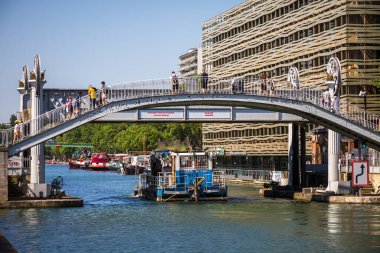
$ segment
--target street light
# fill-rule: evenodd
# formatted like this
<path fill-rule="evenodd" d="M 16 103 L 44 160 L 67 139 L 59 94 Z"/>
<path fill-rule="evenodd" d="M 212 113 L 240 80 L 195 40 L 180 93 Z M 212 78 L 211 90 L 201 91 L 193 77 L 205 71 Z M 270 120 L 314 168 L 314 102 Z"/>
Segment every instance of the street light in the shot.
<path fill-rule="evenodd" d="M 365 121 L 365 125 L 366 125 L 367 115 L 366 116 L 367 110 L 367 101 L 366 99 L 367 95 L 366 91 L 360 91 L 359 94 L 359 96 L 363 96 L 364 98 L 364 109 L 365 113 L 364 117 Z"/>

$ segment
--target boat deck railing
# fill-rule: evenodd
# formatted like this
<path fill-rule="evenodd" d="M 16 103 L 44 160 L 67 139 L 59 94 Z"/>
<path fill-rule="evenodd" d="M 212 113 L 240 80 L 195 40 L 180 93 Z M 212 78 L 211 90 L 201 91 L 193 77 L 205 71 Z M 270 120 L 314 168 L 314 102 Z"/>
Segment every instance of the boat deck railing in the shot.
<path fill-rule="evenodd" d="M 175 176 L 173 176 L 171 172 L 168 172 L 164 173 L 159 173 L 158 180 L 158 186 L 163 188 L 164 193 L 179 194 L 187 194 L 189 191 L 189 184 L 190 186 L 189 178 L 187 175 Z"/>
<path fill-rule="evenodd" d="M 205 191 L 207 192 L 214 191 L 218 191 L 223 188 L 225 188 L 226 184 L 225 178 L 224 171 L 213 171 L 212 174 L 211 181 L 210 181 L 206 179 L 210 177 L 206 177 Z"/>

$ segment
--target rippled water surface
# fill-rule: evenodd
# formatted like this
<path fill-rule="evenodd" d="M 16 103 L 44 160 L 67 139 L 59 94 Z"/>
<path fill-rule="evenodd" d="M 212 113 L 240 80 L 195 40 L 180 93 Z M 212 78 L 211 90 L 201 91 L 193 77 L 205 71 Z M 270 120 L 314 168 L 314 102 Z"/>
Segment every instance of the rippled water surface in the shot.
<path fill-rule="evenodd" d="M 132 176 L 125 176 L 114 173 L 92 172 L 77 170 L 69 170 L 66 165 L 47 166 L 47 183 L 60 174 L 64 179 L 66 193 L 85 199 L 85 206 L 81 208 L 0 210 L 0 230 L 11 242 L 19 252 L 197 252 L 380 252 L 380 206 L 342 205 L 332 205 L 315 203 L 302 204 L 287 200 L 262 198 L 254 188 L 242 187 L 229 187 L 229 202 L 189 203 L 159 203 L 141 200 L 132 196 L 136 178 Z"/>

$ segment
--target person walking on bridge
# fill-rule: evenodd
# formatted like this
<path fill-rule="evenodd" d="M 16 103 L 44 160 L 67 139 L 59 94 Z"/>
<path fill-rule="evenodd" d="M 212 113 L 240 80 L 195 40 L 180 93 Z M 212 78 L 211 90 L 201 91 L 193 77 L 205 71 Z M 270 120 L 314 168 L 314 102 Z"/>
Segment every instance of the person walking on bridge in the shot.
<path fill-rule="evenodd" d="M 175 71 L 172 71 L 172 75 L 171 73 L 170 79 L 172 84 L 172 89 L 173 93 L 179 92 L 178 91 L 179 86 L 178 79 L 178 78 L 176 74 L 175 75 Z"/>
<path fill-rule="evenodd" d="M 96 105 L 96 100 L 97 96 L 95 88 L 91 85 L 89 85 L 88 94 L 90 98 L 90 109 L 95 109 Z"/>
<path fill-rule="evenodd" d="M 73 112 L 73 103 L 71 95 L 70 97 L 69 95 L 68 100 L 66 104 L 66 111 L 67 115 L 66 120 L 70 120 L 72 118 Z"/>
<path fill-rule="evenodd" d="M 273 81 L 271 77 L 269 79 L 270 92 L 270 96 L 274 96 L 275 90 L 275 86 Z"/>
<path fill-rule="evenodd" d="M 207 93 L 208 76 L 207 72 L 206 72 L 204 68 L 203 71 L 201 74 L 201 79 L 202 89 L 202 93 Z"/>
<path fill-rule="evenodd" d="M 14 131 L 13 140 L 13 144 L 21 139 L 21 121 L 19 120 L 15 120 Z"/>
<path fill-rule="evenodd" d="M 101 84 L 102 84 L 101 91 L 102 93 L 101 98 L 102 102 L 102 106 L 106 105 L 106 96 L 107 92 L 106 88 L 105 81 L 102 81 Z"/>
<path fill-rule="evenodd" d="M 76 117 L 80 115 L 80 107 L 81 103 L 80 99 L 81 99 L 79 95 L 78 95 L 75 100 L 74 103 L 74 113 L 73 117 Z"/>

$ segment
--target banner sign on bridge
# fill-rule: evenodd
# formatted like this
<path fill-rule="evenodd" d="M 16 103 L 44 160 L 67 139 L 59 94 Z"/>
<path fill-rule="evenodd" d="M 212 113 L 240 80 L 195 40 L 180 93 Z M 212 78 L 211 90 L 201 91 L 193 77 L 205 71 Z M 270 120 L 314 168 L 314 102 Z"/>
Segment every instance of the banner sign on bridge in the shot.
<path fill-rule="evenodd" d="M 171 119 L 182 119 L 184 118 L 184 114 L 183 110 L 170 110 L 166 109 L 158 110 L 160 109 L 154 110 L 149 109 L 151 110 L 146 109 L 148 110 L 140 110 L 140 119 L 164 119 L 162 120 Z"/>
<path fill-rule="evenodd" d="M 187 118 L 193 120 L 206 120 L 210 119 L 217 120 L 229 120 L 231 117 L 231 110 L 227 109 L 214 109 L 210 110 L 200 109 L 189 109 L 187 112 Z"/>
<path fill-rule="evenodd" d="M 369 168 L 368 161 L 353 161 L 352 166 L 352 186 L 367 186 L 369 183 Z"/>

